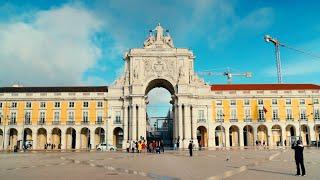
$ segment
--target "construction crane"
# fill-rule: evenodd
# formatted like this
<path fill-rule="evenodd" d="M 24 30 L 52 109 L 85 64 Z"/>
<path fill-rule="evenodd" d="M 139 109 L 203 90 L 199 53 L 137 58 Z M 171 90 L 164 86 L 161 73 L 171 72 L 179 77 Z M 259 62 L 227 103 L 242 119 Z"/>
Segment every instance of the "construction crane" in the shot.
<path fill-rule="evenodd" d="M 228 84 L 232 84 L 232 77 L 235 76 L 243 76 L 247 78 L 251 78 L 252 77 L 252 73 L 251 72 L 239 73 L 232 73 L 228 67 L 227 71 L 223 72 L 218 72 L 206 71 L 198 72 L 199 75 L 217 76 L 226 76 L 227 78 L 227 80 Z"/>

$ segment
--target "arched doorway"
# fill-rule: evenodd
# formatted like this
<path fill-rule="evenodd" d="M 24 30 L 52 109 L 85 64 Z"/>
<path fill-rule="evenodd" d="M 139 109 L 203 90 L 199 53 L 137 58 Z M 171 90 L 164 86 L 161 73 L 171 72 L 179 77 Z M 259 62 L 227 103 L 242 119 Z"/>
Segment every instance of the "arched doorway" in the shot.
<path fill-rule="evenodd" d="M 215 129 L 215 140 L 216 146 L 219 146 L 224 147 L 225 145 L 225 128 L 222 126 L 217 126 Z"/>
<path fill-rule="evenodd" d="M 285 147 L 286 146 L 290 146 L 291 145 L 293 140 L 295 140 L 297 135 L 296 134 L 296 128 L 292 125 L 290 124 L 286 126 L 286 138 L 284 142 Z"/>
<path fill-rule="evenodd" d="M 174 98 L 172 98 L 174 93 L 174 88 L 172 84 L 168 81 L 163 79 L 154 79 L 148 83 L 148 86 L 146 87 L 145 94 L 147 96 L 146 105 L 147 103 L 146 121 L 147 127 L 146 131 L 147 141 L 158 140 L 162 140 L 165 146 L 173 146 L 174 141 L 177 141 L 179 135 L 177 131 L 174 132 L 174 128 L 177 127 L 177 122 L 174 121 L 174 114 L 175 108 L 171 105 L 174 104 Z M 179 137 L 179 143 L 181 141 L 183 137 Z"/>
<path fill-rule="evenodd" d="M 97 145 L 101 143 L 104 143 L 105 141 L 105 130 L 103 128 L 99 127 L 95 129 L 95 139 L 94 137 L 95 141 L 95 145 Z"/>
<path fill-rule="evenodd" d="M 243 132 L 244 146 L 253 146 L 254 144 L 254 134 L 253 127 L 250 125 L 246 125 L 245 127 L 244 125 Z"/>
<path fill-rule="evenodd" d="M 199 146 L 204 147 L 208 147 L 208 136 L 207 129 L 203 126 L 199 126 L 197 129 L 197 139 Z"/>
<path fill-rule="evenodd" d="M 281 125 L 273 125 L 271 129 L 272 135 L 272 140 L 271 145 L 274 146 L 278 146 L 282 145 L 282 130 L 280 126 Z"/>
<path fill-rule="evenodd" d="M 29 149 L 31 149 L 33 144 L 32 134 L 32 130 L 29 128 L 25 128 L 24 131 L 23 136 L 24 148 Z"/>
<path fill-rule="evenodd" d="M 83 149 L 90 149 L 91 144 L 90 141 L 90 130 L 87 128 L 82 128 L 80 133 L 80 137 L 81 143 L 79 144 L 81 144 L 80 148 Z"/>
<path fill-rule="evenodd" d="M 76 138 L 79 138 L 77 137 L 76 136 L 76 131 L 75 129 L 70 127 L 70 128 L 67 129 L 66 134 L 66 149 L 75 149 L 76 147 Z"/>
<path fill-rule="evenodd" d="M 310 136 L 309 131 L 310 133 L 308 125 L 304 125 L 306 124 L 302 125 L 301 126 L 301 136 L 303 145 L 309 145 L 310 143 Z"/>
<path fill-rule="evenodd" d="M 0 149 L 3 149 L 3 139 L 4 141 L 3 136 L 3 132 L 1 128 L 0 130 Z"/>
<path fill-rule="evenodd" d="M 229 128 L 229 139 L 230 143 L 229 141 L 231 148 L 233 145 L 233 147 L 241 145 L 239 143 L 239 128 L 237 126 L 233 125 Z"/>
<path fill-rule="evenodd" d="M 47 140 L 47 133 L 46 129 L 42 128 L 40 128 L 39 130 L 38 128 L 37 135 L 37 143 L 38 149 L 44 149 L 46 148 Z"/>
<path fill-rule="evenodd" d="M 118 149 L 122 149 L 123 137 L 123 129 L 119 127 L 116 127 L 113 132 L 113 145 L 117 147 Z"/>
<path fill-rule="evenodd" d="M 61 130 L 59 128 L 56 128 L 52 129 L 52 140 L 53 148 L 56 149 L 61 149 Z"/>
<path fill-rule="evenodd" d="M 318 124 L 316 125 L 315 125 L 314 129 L 315 127 L 315 137 L 317 142 L 320 141 L 320 125 Z"/>
<path fill-rule="evenodd" d="M 18 139 L 16 138 L 18 138 L 17 134 L 18 136 L 18 131 L 14 128 L 10 128 L 9 131 L 9 143 L 8 145 L 9 149 L 14 149 L 14 148 L 17 144 Z"/>
<path fill-rule="evenodd" d="M 257 132 L 257 137 L 258 135 L 257 140 L 263 145 L 268 145 L 268 134 L 267 127 L 264 125 L 260 125 L 259 127 L 258 125 Z"/>

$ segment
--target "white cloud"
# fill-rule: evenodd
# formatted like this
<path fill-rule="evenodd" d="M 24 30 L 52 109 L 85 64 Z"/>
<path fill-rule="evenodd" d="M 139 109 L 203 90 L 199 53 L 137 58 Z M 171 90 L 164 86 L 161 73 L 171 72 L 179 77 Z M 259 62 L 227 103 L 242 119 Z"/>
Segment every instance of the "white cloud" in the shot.
<path fill-rule="evenodd" d="M 10 85 L 17 81 L 26 85 L 78 85 L 92 81 L 83 81 L 83 74 L 88 68 L 93 67 L 101 56 L 101 49 L 91 41 L 92 34 L 102 29 L 102 22 L 88 10 L 78 5 L 68 4 L 61 7 L 48 10 L 35 12 L 32 17 L 27 22 L 22 20 L 12 22 L 4 22 L 0 23 L 0 60 L 1 64 L 0 69 L 0 86 Z"/>

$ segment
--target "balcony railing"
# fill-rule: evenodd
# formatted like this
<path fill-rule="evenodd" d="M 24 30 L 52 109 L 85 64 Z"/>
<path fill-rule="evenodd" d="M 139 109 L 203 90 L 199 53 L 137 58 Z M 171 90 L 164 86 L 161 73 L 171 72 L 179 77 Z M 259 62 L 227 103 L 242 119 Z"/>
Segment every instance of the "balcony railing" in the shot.
<path fill-rule="evenodd" d="M 206 123 L 206 119 L 197 119 L 197 123 Z"/>
<path fill-rule="evenodd" d="M 229 122 L 238 122 L 238 119 L 229 119 Z"/>
<path fill-rule="evenodd" d="M 46 124 L 45 121 L 41 120 L 39 122 L 38 120 L 38 125 L 45 125 Z"/>
<path fill-rule="evenodd" d="M 55 120 L 57 121 L 52 121 L 52 125 L 60 125 L 61 123 L 62 122 Z"/>
<path fill-rule="evenodd" d="M 264 118 L 258 118 L 258 122 L 266 122 L 266 119 Z"/>
<path fill-rule="evenodd" d="M 216 122 L 224 122 L 224 119 L 216 119 Z"/>
<path fill-rule="evenodd" d="M 104 122 L 99 120 L 98 119 L 95 123 L 98 125 L 100 125 L 104 124 Z"/>
<path fill-rule="evenodd" d="M 287 116 L 286 121 L 294 121 L 294 118 L 290 117 L 288 117 Z"/>
<path fill-rule="evenodd" d="M 117 119 L 113 121 L 113 124 L 122 124 L 122 121 L 119 119 Z"/>
<path fill-rule="evenodd" d="M 73 120 L 69 121 L 71 120 L 67 121 L 66 120 L 66 125 L 74 125 L 75 123 L 75 121 Z"/>
<path fill-rule="evenodd" d="M 31 121 L 29 120 L 25 120 L 24 123 L 26 125 L 32 125 Z"/>
<path fill-rule="evenodd" d="M 245 117 L 244 122 L 252 122 L 252 118 L 246 118 Z"/>
<path fill-rule="evenodd" d="M 84 125 L 88 125 L 89 123 L 89 121 L 81 121 L 81 124 Z"/>
<path fill-rule="evenodd" d="M 275 122 L 279 122 L 281 120 L 278 118 L 272 118 L 272 121 Z"/>
<path fill-rule="evenodd" d="M 16 122 L 14 121 L 10 121 L 9 120 L 8 125 L 16 125 Z"/>

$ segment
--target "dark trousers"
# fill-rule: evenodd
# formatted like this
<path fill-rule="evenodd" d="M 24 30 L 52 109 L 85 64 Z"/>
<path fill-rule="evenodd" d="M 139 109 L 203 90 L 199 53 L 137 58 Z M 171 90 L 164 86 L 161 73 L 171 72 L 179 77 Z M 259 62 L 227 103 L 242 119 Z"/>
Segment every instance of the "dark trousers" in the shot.
<path fill-rule="evenodd" d="M 191 157 L 193 154 L 192 149 L 189 149 L 189 153 Z"/>
<path fill-rule="evenodd" d="M 305 170 L 304 163 L 303 159 L 301 160 L 296 160 L 297 175 L 300 175 L 300 167 L 301 165 L 302 175 L 305 175 Z"/>

